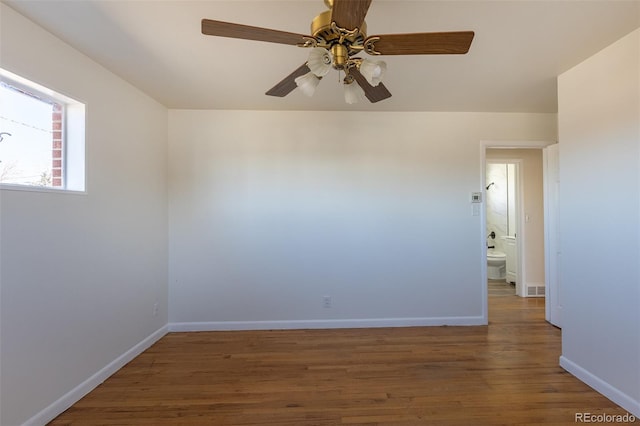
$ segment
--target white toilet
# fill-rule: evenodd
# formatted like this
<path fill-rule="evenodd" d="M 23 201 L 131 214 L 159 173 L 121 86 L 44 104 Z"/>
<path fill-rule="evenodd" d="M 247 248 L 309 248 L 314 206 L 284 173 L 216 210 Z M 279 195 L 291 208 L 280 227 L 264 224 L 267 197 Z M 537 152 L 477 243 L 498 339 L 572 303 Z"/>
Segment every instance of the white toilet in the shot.
<path fill-rule="evenodd" d="M 504 280 L 506 277 L 506 254 L 500 251 L 493 249 L 487 249 L 487 275 L 488 279 L 493 280 Z"/>

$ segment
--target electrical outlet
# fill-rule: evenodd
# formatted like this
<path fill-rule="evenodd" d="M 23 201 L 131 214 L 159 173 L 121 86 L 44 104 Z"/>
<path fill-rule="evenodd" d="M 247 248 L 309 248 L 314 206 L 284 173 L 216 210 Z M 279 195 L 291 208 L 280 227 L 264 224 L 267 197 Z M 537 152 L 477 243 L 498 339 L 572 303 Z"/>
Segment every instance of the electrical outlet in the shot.
<path fill-rule="evenodd" d="M 158 314 L 158 303 L 154 303 L 153 308 L 153 316 L 157 316 Z"/>
<path fill-rule="evenodd" d="M 323 302 L 323 307 L 326 308 L 331 308 L 332 306 L 332 300 L 331 296 L 323 296 L 322 300 Z"/>

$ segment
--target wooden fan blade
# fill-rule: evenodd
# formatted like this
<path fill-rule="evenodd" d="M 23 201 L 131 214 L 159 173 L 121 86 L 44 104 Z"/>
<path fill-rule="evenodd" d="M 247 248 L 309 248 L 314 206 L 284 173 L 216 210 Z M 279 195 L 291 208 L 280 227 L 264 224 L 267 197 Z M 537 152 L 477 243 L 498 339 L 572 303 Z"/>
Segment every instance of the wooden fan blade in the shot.
<path fill-rule="evenodd" d="M 202 34 L 216 36 L 241 39 L 252 40 L 292 45 L 296 45 L 304 43 L 305 35 L 276 30 L 226 22 L 207 19 L 202 19 Z"/>
<path fill-rule="evenodd" d="M 352 68 L 349 72 L 364 91 L 365 95 L 370 102 L 375 103 L 388 98 L 392 96 L 388 90 L 383 83 L 379 83 L 376 87 L 369 84 L 365 77 L 360 73 L 358 69 Z"/>
<path fill-rule="evenodd" d="M 373 49 L 377 52 L 383 55 L 404 55 L 427 54 L 463 54 L 467 53 L 474 37 L 474 31 L 462 31 L 460 32 L 442 32 L 420 33 L 396 34 L 380 35 L 368 37 L 365 43 L 365 47 L 369 41 L 373 45 Z"/>
<path fill-rule="evenodd" d="M 297 88 L 295 81 L 297 77 L 304 75 L 310 72 L 310 70 L 306 63 L 305 63 L 290 74 L 268 91 L 267 90 L 266 95 L 272 96 L 283 97 L 287 95 L 292 91 Z"/>
<path fill-rule="evenodd" d="M 338 27 L 344 28 L 350 30 L 357 28 L 361 28 L 372 0 L 334 0 L 333 3 L 331 19 L 336 23 Z"/>

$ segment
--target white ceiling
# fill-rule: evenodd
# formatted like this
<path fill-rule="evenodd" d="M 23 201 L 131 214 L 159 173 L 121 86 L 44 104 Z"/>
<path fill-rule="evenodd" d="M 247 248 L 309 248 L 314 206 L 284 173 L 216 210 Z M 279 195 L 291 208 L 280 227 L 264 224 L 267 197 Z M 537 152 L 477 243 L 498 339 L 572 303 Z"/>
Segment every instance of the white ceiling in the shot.
<path fill-rule="evenodd" d="M 205 36 L 200 33 L 200 19 L 207 18 L 307 34 L 313 17 L 326 9 L 322 0 L 275 1 L 165 0 L 92 1 L 46 0 L 2 0 L 7 4 L 170 108 L 201 109 L 420 111 L 557 112 L 556 76 L 577 64 L 640 26 L 640 0 L 536 0 L 488 1 L 374 0 L 367 16 L 368 34 L 470 30 L 476 34 L 469 53 L 465 55 L 385 56 L 388 67 L 384 82 L 394 96 L 376 104 L 363 102 L 353 106 L 344 103 L 337 72 L 333 71 L 320 84 L 313 98 L 307 98 L 297 90 L 284 98 L 265 96 L 265 92 L 306 60 L 308 50 L 287 45 Z"/>

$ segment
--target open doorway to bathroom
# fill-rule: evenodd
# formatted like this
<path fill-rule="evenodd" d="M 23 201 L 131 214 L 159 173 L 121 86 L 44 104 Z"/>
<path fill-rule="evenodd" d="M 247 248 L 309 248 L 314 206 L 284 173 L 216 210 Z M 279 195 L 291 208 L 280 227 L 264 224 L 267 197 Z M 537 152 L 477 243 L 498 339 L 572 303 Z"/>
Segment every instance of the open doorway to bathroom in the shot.
<path fill-rule="evenodd" d="M 542 149 L 514 148 L 509 149 L 487 148 L 486 153 L 485 180 L 485 199 L 487 235 L 494 231 L 497 238 L 487 240 L 489 246 L 494 245 L 497 250 L 505 255 L 504 273 L 496 278 L 514 286 L 515 295 L 522 297 L 544 297 L 545 291 L 544 214 L 543 162 Z M 492 182 L 496 182 L 487 191 L 486 187 Z M 491 252 L 487 249 L 488 259 Z"/>
<path fill-rule="evenodd" d="M 483 281 L 486 297 L 500 296 L 537 298 L 544 305 L 545 287 L 545 230 L 543 149 L 554 142 L 534 141 L 530 142 L 520 141 L 482 141 L 482 184 L 484 207 L 481 220 L 482 233 Z M 495 263 L 491 265 L 491 255 L 493 251 Z M 507 252 L 511 261 L 507 264 Z M 498 270 L 489 269 L 496 265 Z M 504 263 L 499 262 L 502 256 Z"/>
<path fill-rule="evenodd" d="M 487 159 L 485 184 L 485 195 L 487 247 L 487 268 L 488 290 L 489 296 L 498 296 L 515 295 L 522 292 L 516 292 L 516 282 L 523 282 L 518 276 L 520 269 L 518 267 L 519 251 L 516 243 L 518 236 L 519 219 L 521 207 L 520 172 L 521 159 L 491 159 L 491 153 L 495 150 L 489 150 Z"/>

